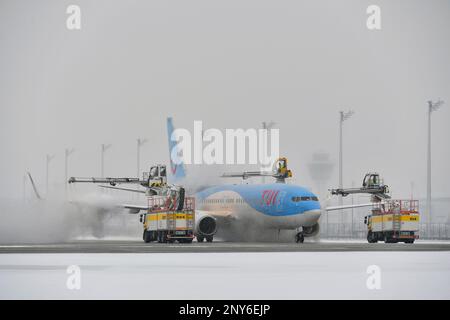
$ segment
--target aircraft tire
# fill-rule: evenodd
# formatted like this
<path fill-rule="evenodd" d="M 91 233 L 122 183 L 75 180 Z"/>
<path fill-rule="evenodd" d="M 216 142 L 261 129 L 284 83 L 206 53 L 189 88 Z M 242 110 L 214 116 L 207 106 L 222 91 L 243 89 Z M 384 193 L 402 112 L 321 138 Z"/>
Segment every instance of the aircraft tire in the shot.
<path fill-rule="evenodd" d="M 302 232 L 300 232 L 296 234 L 295 239 L 296 243 L 303 243 L 304 241 L 304 236 Z"/>
<path fill-rule="evenodd" d="M 204 241 L 204 237 L 200 236 L 195 237 L 197 238 L 197 242 L 203 242 Z"/>
<path fill-rule="evenodd" d="M 206 241 L 209 242 L 213 242 L 213 236 L 206 236 Z"/>

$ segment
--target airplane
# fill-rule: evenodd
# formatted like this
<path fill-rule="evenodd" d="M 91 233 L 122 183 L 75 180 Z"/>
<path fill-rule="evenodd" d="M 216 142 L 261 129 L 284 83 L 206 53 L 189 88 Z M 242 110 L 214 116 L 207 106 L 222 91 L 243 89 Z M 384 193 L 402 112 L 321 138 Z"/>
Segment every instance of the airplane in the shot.
<path fill-rule="evenodd" d="M 320 232 L 319 219 L 323 210 L 330 211 L 372 206 L 373 203 L 327 207 L 322 210 L 318 197 L 305 187 L 285 183 L 288 178 L 292 177 L 292 172 L 287 169 L 287 158 L 279 158 L 273 165 L 272 172 L 247 171 L 240 173 L 233 173 L 223 174 L 222 177 L 240 177 L 245 180 L 251 177 L 262 176 L 272 176 L 276 182 L 264 184 L 224 184 L 204 187 L 200 190 L 193 190 L 196 198 L 195 234 L 198 242 L 212 242 L 217 233 L 225 240 L 242 240 L 245 233 L 255 234 L 257 238 L 273 231 L 290 230 L 295 230 L 295 241 L 303 244 L 305 237 L 315 237 Z M 136 178 L 77 178 L 71 177 L 68 183 L 81 182 L 108 183 L 112 186 L 99 186 L 125 191 L 143 193 L 150 195 L 149 191 L 153 190 L 148 180 Z M 177 185 L 183 185 L 183 181 L 189 180 L 183 163 L 175 164 L 172 160 L 171 154 L 178 153 L 177 145 L 171 138 L 174 131 L 173 121 L 170 116 L 167 120 L 167 128 L 169 151 L 171 180 L 170 187 L 180 189 Z M 122 207 L 135 214 L 149 209 L 147 205 L 123 204 Z M 146 187 L 147 191 L 115 187 L 121 183 L 133 183 Z M 191 194 L 188 189 L 187 193 Z"/>
<path fill-rule="evenodd" d="M 272 172 L 247 171 L 242 173 L 235 173 L 223 174 L 222 177 L 242 177 L 244 180 L 256 176 L 270 176 L 275 179 L 275 183 L 261 184 L 227 184 L 208 187 L 196 193 L 196 237 L 199 242 L 205 241 L 212 242 L 215 234 L 222 229 L 231 231 L 236 224 L 241 225 L 240 231 L 254 228 L 261 233 L 284 230 L 296 230 L 295 241 L 299 243 L 304 242 L 304 237 L 314 237 L 320 232 L 319 221 L 322 211 L 318 197 L 313 193 L 304 187 L 285 183 L 285 179 L 292 177 L 292 172 L 287 169 L 287 158 L 280 158 L 274 163 Z M 183 164 L 174 165 L 170 156 L 170 163 L 174 179 L 179 182 L 186 178 L 186 171 Z M 372 203 L 328 207 L 323 209 L 327 211 L 341 210 L 345 209 L 372 206 Z M 174 129 L 172 118 L 168 117 L 167 122 L 170 151 L 177 147 L 170 138 Z M 228 232 L 221 237 L 228 238 L 232 232 Z M 231 237 L 236 240 L 236 231 Z"/>

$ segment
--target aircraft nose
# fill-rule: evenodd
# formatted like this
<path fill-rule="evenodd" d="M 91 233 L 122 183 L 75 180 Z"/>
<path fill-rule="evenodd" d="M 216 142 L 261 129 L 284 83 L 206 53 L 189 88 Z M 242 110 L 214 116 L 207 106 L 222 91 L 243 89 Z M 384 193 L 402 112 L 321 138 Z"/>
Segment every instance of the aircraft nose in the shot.
<path fill-rule="evenodd" d="M 307 215 L 309 219 L 314 220 L 318 220 L 320 218 L 321 214 L 321 210 L 319 209 L 312 209 L 314 210 L 309 210 L 304 213 L 305 214 Z"/>

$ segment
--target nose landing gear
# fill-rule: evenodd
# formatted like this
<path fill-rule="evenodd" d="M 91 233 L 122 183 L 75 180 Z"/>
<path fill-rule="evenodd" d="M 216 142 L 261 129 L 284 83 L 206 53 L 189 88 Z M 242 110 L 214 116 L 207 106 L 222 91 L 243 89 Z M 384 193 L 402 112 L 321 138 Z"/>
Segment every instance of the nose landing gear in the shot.
<path fill-rule="evenodd" d="M 301 230 L 300 232 L 296 233 L 295 238 L 296 243 L 303 243 L 304 241 L 304 234 Z"/>

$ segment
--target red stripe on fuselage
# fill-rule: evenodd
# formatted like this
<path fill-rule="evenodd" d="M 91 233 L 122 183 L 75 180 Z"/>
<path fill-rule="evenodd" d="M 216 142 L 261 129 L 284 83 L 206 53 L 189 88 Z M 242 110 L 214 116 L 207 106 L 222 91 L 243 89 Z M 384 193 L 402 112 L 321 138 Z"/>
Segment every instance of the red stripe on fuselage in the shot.
<path fill-rule="evenodd" d="M 273 205 L 275 205 L 277 197 L 279 193 L 279 190 L 264 190 L 261 197 L 264 204 L 268 206 Z"/>

